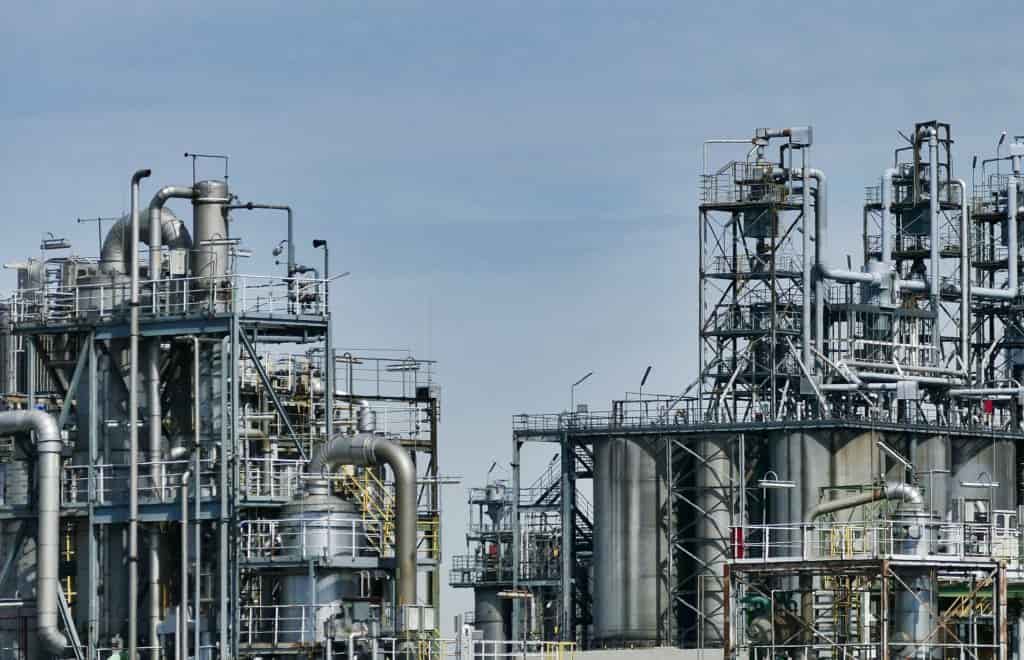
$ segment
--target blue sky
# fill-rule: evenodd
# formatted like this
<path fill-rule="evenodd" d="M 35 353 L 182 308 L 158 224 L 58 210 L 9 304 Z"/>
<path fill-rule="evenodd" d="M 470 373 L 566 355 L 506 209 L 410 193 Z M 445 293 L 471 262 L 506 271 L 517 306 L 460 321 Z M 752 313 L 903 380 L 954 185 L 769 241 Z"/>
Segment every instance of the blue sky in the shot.
<path fill-rule="evenodd" d="M 138 166 L 154 169 L 147 186 L 187 182 L 191 171 L 183 151 L 229 153 L 234 190 L 244 199 L 291 203 L 296 209 L 301 260 L 316 261 L 307 239 L 330 239 L 335 272 L 353 271 L 334 291 L 338 345 L 407 348 L 418 356 L 438 359 L 444 388 L 443 471 L 474 481 L 496 459 L 510 458 L 511 415 L 566 408 L 570 382 L 591 369 L 596 373 L 576 395 L 596 408 L 638 384 L 645 365 L 655 365 L 646 390 L 676 392 L 692 379 L 695 365 L 696 189 L 701 142 L 705 137 L 746 136 L 757 126 L 814 125 L 814 165 L 829 172 L 835 257 L 856 249 L 863 191 L 889 162 L 898 130 L 934 118 L 952 122 L 960 175 L 968 177 L 972 152 L 990 153 L 1001 130 L 1021 133 L 1019 3 L 791 3 L 189 2 L 170 3 L 45 2 L 7 6 L 0 28 L 0 190 L 5 238 L 0 260 L 9 261 L 34 252 L 43 229 L 71 236 L 94 255 L 95 226 L 76 226 L 74 217 L 119 214 L 127 205 L 128 178 Z M 273 215 L 241 216 L 235 227 L 259 253 L 250 268 L 269 267 L 269 247 L 283 236 L 283 223 Z M 448 554 L 462 549 L 463 489 L 453 486 L 445 497 Z M 470 595 L 447 590 L 444 620 L 472 605 Z"/>

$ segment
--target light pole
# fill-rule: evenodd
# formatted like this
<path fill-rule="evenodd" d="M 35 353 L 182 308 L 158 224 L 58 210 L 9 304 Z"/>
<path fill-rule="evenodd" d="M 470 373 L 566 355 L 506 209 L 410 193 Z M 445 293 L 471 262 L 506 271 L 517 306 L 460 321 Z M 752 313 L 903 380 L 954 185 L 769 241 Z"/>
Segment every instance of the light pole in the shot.
<path fill-rule="evenodd" d="M 570 391 L 571 395 L 571 400 L 570 413 L 575 415 L 575 400 L 574 395 L 576 387 L 580 385 L 590 377 L 592 376 L 594 372 L 590 371 L 571 385 Z"/>
<path fill-rule="evenodd" d="M 644 413 L 644 417 L 646 417 L 646 411 L 647 409 L 646 404 L 643 403 L 643 388 L 650 374 L 652 369 L 652 365 L 648 365 L 644 372 L 640 383 L 639 392 L 639 397 Z"/>
<path fill-rule="evenodd" d="M 1005 130 L 1001 132 L 999 140 L 997 144 L 996 154 L 997 170 L 997 177 L 1000 173 L 1000 161 L 999 157 L 1001 148 L 1004 143 L 1007 136 L 1007 132 Z"/>

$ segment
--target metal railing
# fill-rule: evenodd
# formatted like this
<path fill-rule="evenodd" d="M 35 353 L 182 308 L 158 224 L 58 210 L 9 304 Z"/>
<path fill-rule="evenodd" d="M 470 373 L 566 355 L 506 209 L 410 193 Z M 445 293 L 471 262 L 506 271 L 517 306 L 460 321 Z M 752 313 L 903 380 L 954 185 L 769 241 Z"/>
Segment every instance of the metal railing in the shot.
<path fill-rule="evenodd" d="M 240 493 L 243 498 L 261 498 L 283 500 L 290 499 L 300 492 L 302 487 L 302 479 L 307 462 L 301 459 L 249 458 L 243 458 L 240 463 Z"/>
<path fill-rule="evenodd" d="M 1016 529 L 997 528 L 987 524 L 940 522 L 912 523 L 895 520 L 863 523 L 818 523 L 733 526 L 733 560 L 739 563 L 800 560 L 935 559 L 944 561 L 992 559 L 1017 561 L 1020 556 L 1020 532 Z"/>
<path fill-rule="evenodd" d="M 197 315 L 215 313 L 325 316 L 327 311 L 323 301 L 327 283 L 324 279 L 296 278 L 234 274 L 214 279 L 183 277 L 141 282 L 139 286 L 140 303 L 139 312 L 142 318 Z M 83 319 L 108 319 L 129 315 L 130 286 L 128 282 L 110 282 L 16 290 L 7 300 L 13 323 L 65 323 Z"/>
<path fill-rule="evenodd" d="M 319 559 L 370 557 L 380 557 L 381 529 L 373 529 L 363 520 L 350 514 L 317 514 L 317 517 L 296 517 L 292 518 L 243 520 L 239 523 L 240 555 L 247 560 L 288 561 Z"/>
<path fill-rule="evenodd" d="M 417 660 L 513 660 L 517 659 L 534 660 L 573 660 L 576 650 L 575 643 L 534 640 L 466 640 L 465 646 L 468 656 L 462 652 L 461 640 L 448 638 L 418 640 L 412 643 L 412 650 Z M 367 649 L 372 660 L 396 660 L 403 656 L 409 642 L 393 638 L 380 638 L 363 642 L 362 647 Z"/>
<path fill-rule="evenodd" d="M 758 423 L 803 421 L 846 422 L 860 424 L 893 424 L 905 426 L 919 425 L 968 432 L 1011 432 L 1012 418 L 1008 410 L 999 407 L 987 413 L 976 407 L 945 410 L 925 401 L 912 401 L 905 411 L 896 406 L 871 408 L 833 406 L 824 415 L 817 405 L 800 406 L 774 420 L 769 415 L 767 400 L 755 401 L 727 398 L 719 405 L 716 393 L 708 393 L 702 397 L 694 396 L 623 402 L 623 408 L 612 411 L 596 411 L 571 413 L 523 414 L 513 416 L 513 432 L 556 435 L 561 433 L 606 432 L 616 429 L 660 429 L 671 431 L 673 427 L 706 427 L 713 432 L 716 425 L 739 423 Z"/>
<path fill-rule="evenodd" d="M 63 465 L 61 487 L 61 502 L 63 506 L 78 506 L 90 504 L 89 485 L 90 471 L 94 480 L 95 493 L 92 502 L 101 505 L 127 501 L 130 481 L 130 465 L 126 464 Z M 193 467 L 193 461 L 189 460 L 140 462 L 138 468 L 138 496 L 140 502 L 172 502 L 178 500 L 183 473 Z M 212 496 L 216 493 L 217 474 L 212 460 L 205 459 L 200 462 L 200 474 L 197 482 L 193 474 L 193 484 L 198 483 L 202 494 Z M 155 466 L 159 475 L 154 478 L 150 468 Z"/>

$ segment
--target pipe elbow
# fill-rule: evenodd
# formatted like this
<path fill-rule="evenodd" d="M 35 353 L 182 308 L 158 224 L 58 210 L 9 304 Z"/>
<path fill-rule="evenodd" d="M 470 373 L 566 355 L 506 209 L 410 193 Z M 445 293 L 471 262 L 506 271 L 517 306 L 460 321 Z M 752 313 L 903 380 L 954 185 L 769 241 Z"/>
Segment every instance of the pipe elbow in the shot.
<path fill-rule="evenodd" d="M 152 173 L 150 169 L 147 168 L 138 170 L 134 173 L 131 179 L 132 185 L 137 185 L 141 180 L 141 179 L 150 177 Z"/>
<path fill-rule="evenodd" d="M 186 198 L 190 199 L 195 195 L 193 187 L 178 186 L 170 185 L 162 188 L 155 193 L 149 205 L 150 210 L 162 208 L 169 199 L 174 198 Z"/>
<path fill-rule="evenodd" d="M 903 507 L 905 505 L 911 508 L 920 508 L 924 503 L 923 494 L 919 488 L 910 484 L 899 482 L 891 482 L 886 484 L 885 491 L 885 498 L 889 500 L 899 501 Z"/>
<path fill-rule="evenodd" d="M 38 630 L 38 638 L 49 654 L 60 657 L 63 657 L 69 645 L 68 638 L 62 634 L 55 628 L 46 628 Z"/>

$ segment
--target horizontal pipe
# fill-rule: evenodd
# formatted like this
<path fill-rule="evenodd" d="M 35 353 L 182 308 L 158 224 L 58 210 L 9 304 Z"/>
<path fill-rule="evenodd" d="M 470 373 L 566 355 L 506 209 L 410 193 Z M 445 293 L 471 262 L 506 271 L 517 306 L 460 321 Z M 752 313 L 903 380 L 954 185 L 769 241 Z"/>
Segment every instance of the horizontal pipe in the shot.
<path fill-rule="evenodd" d="M 950 389 L 948 393 L 952 397 L 988 396 L 991 395 L 1020 395 L 1024 388 L 1016 387 L 1018 388 L 964 388 Z"/>

